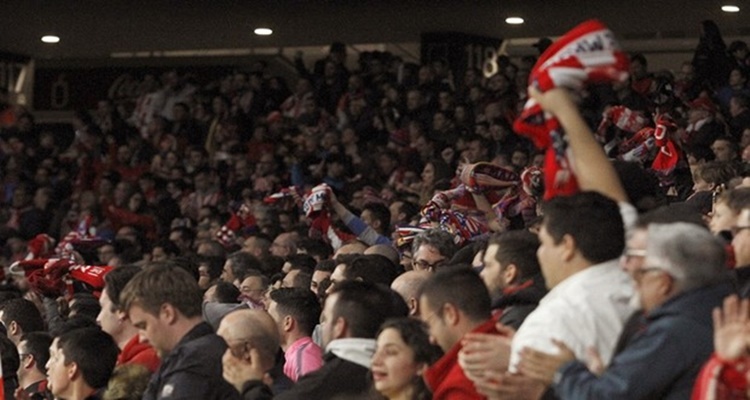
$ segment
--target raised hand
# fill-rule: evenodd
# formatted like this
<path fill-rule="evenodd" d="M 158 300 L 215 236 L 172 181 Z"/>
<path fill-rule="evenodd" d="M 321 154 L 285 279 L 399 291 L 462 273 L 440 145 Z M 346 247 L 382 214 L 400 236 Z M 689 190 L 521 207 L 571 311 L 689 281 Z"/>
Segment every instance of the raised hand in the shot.
<path fill-rule="evenodd" d="M 749 324 L 750 300 L 744 299 L 740 301 L 737 295 L 733 295 L 725 298 L 722 309 L 716 307 L 713 311 L 714 335 L 714 341 L 715 351 L 718 357 L 726 361 L 735 360 L 744 355 L 748 355 L 748 350 L 750 343 L 750 328 Z"/>

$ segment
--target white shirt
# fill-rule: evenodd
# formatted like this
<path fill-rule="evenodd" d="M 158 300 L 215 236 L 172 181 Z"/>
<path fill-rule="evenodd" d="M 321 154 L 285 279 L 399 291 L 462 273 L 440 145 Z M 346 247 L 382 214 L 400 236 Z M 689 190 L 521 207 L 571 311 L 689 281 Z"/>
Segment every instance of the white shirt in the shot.
<path fill-rule="evenodd" d="M 510 364 L 509 371 L 516 372 L 521 350 L 526 347 L 552 354 L 558 354 L 558 349 L 550 339 L 554 338 L 563 342 L 575 353 L 577 359 L 586 361 L 586 349 L 592 346 L 596 348 L 606 366 L 609 362 L 625 322 L 635 310 L 630 302 L 634 290 L 631 277 L 621 269 L 618 260 L 613 260 L 589 267 L 567 278 L 550 291 L 540 302 L 538 307 L 526 318 L 512 340 Z"/>

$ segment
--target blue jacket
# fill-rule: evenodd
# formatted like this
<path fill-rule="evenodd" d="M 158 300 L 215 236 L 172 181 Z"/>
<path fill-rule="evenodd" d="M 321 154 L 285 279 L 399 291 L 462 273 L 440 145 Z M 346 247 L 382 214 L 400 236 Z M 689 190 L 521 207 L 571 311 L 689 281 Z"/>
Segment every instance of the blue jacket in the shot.
<path fill-rule="evenodd" d="M 634 337 L 630 343 L 621 353 L 617 354 L 602 375 L 598 377 L 591 373 L 583 363 L 576 361 L 565 364 L 559 369 L 553 387 L 559 399 L 606 399 L 610 400 L 663 399 L 689 399 L 694 382 L 702 366 L 713 352 L 712 308 L 721 306 L 723 299 L 732 293 L 728 282 L 689 291 L 669 300 L 647 315 L 645 329 Z"/>

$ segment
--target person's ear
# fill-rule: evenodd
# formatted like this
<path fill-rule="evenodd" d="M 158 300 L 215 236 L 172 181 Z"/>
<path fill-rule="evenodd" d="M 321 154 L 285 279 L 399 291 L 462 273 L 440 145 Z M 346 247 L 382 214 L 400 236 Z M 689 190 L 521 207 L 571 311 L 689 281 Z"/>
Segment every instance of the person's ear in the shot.
<path fill-rule="evenodd" d="M 290 316 L 288 315 L 283 318 L 283 325 L 282 325 L 285 332 L 288 332 L 292 330 L 294 325 L 294 319 Z"/>
<path fill-rule="evenodd" d="M 171 304 L 165 303 L 160 307 L 159 318 L 163 318 L 169 325 L 175 322 L 177 318 L 177 310 Z"/>
<path fill-rule="evenodd" d="M 9 336 L 11 335 L 15 335 L 19 334 L 20 327 L 19 326 L 16 321 L 12 321 L 8 324 L 7 331 Z"/>
<path fill-rule="evenodd" d="M 333 327 L 333 339 L 337 339 L 345 337 L 347 329 L 348 329 L 347 323 L 345 319 L 341 317 L 338 317 L 335 321 Z"/>
<path fill-rule="evenodd" d="M 22 364 L 23 368 L 26 369 L 35 368 L 36 359 L 35 358 L 33 354 L 27 354 L 26 358 L 22 358 L 23 363 Z"/>
<path fill-rule="evenodd" d="M 508 285 L 513 283 L 517 280 L 520 275 L 517 266 L 514 264 L 510 264 L 505 267 L 502 273 L 502 278 L 507 286 Z"/>
<path fill-rule="evenodd" d="M 561 257 L 563 261 L 568 261 L 572 260 L 575 256 L 577 252 L 577 245 L 575 239 L 571 235 L 567 234 L 562 237 L 561 243 L 562 247 L 562 252 Z"/>
<path fill-rule="evenodd" d="M 459 322 L 460 318 L 459 311 L 453 304 L 447 303 L 443 305 L 443 320 L 449 325 L 455 325 Z"/>
<path fill-rule="evenodd" d="M 419 311 L 419 300 L 413 297 L 409 299 L 408 304 L 409 316 L 414 316 L 418 315 Z"/>
<path fill-rule="evenodd" d="M 79 374 L 79 369 L 77 363 L 73 362 L 72 362 L 64 367 L 66 367 L 66 374 L 69 381 L 73 381 Z"/>
<path fill-rule="evenodd" d="M 428 366 L 426 363 L 421 363 L 417 365 L 417 376 L 421 377 L 426 370 L 427 370 Z"/>

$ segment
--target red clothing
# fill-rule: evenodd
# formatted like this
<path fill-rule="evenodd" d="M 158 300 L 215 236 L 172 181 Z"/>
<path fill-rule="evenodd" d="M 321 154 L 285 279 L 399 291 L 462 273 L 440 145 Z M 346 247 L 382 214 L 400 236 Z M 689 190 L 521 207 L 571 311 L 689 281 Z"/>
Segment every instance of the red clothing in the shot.
<path fill-rule="evenodd" d="M 478 393 L 473 383 L 465 375 L 458 362 L 458 354 L 462 347 L 460 341 L 438 361 L 425 371 L 424 376 L 425 381 L 428 387 L 433 393 L 433 400 L 454 400 L 459 399 L 463 400 L 480 399 L 485 399 L 485 397 Z M 473 330 L 472 333 L 483 333 L 498 334 L 495 328 L 495 321 L 490 319 Z"/>
<path fill-rule="evenodd" d="M 733 400 L 746 399 L 747 383 L 745 376 L 750 360 L 745 359 L 733 362 L 727 362 L 720 360 L 715 353 L 703 367 L 696 380 L 691 399 L 694 400 Z"/>
<path fill-rule="evenodd" d="M 139 335 L 135 335 L 124 347 L 118 356 L 117 365 L 132 364 L 139 364 L 145 366 L 153 373 L 157 371 L 161 361 L 155 350 L 147 343 L 141 343 L 139 339 Z"/>

